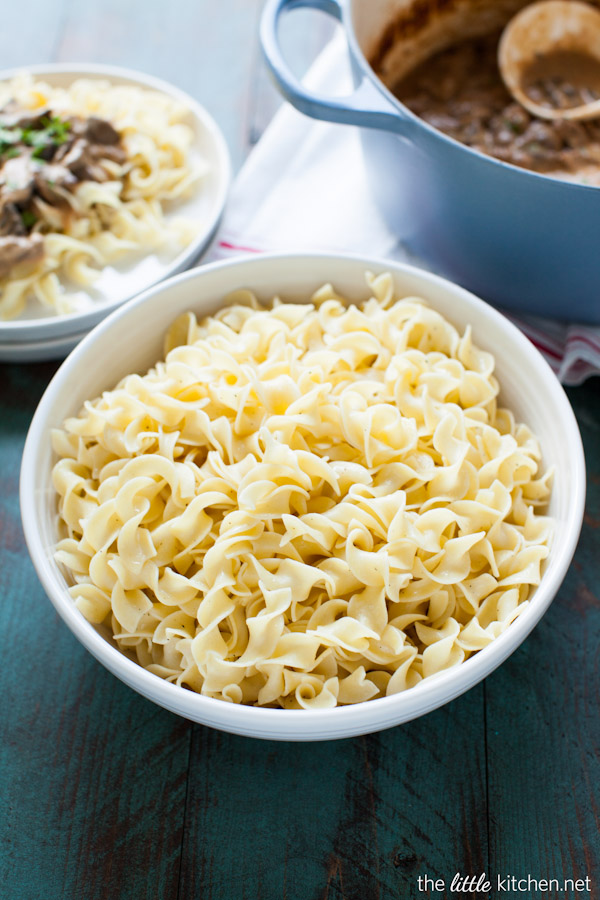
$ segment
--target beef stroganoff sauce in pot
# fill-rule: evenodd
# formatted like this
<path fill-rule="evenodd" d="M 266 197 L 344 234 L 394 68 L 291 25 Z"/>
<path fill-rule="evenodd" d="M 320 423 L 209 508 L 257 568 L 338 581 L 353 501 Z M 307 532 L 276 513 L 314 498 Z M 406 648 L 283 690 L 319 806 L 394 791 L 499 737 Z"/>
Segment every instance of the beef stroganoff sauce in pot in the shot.
<path fill-rule="evenodd" d="M 415 4 L 392 22 L 384 32 L 371 58 L 373 68 L 401 102 L 426 122 L 453 138 L 481 152 L 508 163 L 543 174 L 600 186 L 600 121 L 543 120 L 532 115 L 511 97 L 501 78 L 497 60 L 498 44 L 504 23 L 523 3 L 498 4 L 497 15 L 476 3 L 466 4 L 439 0 L 430 4 Z M 564 109 L 600 98 L 600 64 L 590 59 L 563 59 L 552 75 L 550 66 L 541 65 L 532 71 L 526 87 L 527 92 L 537 103 Z M 410 42 L 411 52 L 399 54 Z"/>
<path fill-rule="evenodd" d="M 569 177 L 600 185 L 600 120 L 576 121 L 566 119 L 543 120 L 532 115 L 510 96 L 500 76 L 497 63 L 497 48 L 500 34 L 494 34 L 461 42 L 439 53 L 418 67 L 396 86 L 395 95 L 410 109 L 430 124 L 463 143 L 506 162 L 555 177 Z M 528 93 L 538 102 L 563 108 L 576 105 L 587 92 L 592 99 L 598 99 L 600 94 L 592 88 L 579 88 L 570 80 L 543 75 L 528 86 Z"/>

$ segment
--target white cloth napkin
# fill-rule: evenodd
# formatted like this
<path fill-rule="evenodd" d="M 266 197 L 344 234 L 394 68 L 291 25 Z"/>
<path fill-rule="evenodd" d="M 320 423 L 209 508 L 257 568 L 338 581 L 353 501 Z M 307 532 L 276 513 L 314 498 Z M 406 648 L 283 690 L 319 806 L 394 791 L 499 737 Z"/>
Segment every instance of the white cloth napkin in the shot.
<path fill-rule="evenodd" d="M 317 121 L 303 116 L 286 103 L 278 112 L 249 156 L 234 183 L 225 217 L 209 257 L 215 259 L 256 252 L 301 250 L 346 251 L 422 264 L 401 245 L 385 224 L 375 206 L 367 182 L 357 128 Z M 600 327 L 561 323 L 543 318 L 508 315 L 537 346 L 564 384 L 575 385 L 600 372 Z M 325 48 L 307 74 L 305 84 L 327 96 L 350 93 L 352 86 L 344 35 L 337 35 Z"/>

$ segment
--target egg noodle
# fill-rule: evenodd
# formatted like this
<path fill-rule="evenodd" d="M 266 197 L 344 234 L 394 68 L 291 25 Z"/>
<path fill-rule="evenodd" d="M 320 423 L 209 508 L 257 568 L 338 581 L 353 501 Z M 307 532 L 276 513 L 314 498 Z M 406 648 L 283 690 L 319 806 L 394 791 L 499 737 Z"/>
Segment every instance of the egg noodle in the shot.
<path fill-rule="evenodd" d="M 108 120 L 120 134 L 127 161 L 123 166 L 108 159 L 102 164 L 112 177 L 106 182 L 83 181 L 73 191 L 65 190 L 61 194 L 75 213 L 65 224 L 63 216 L 57 216 L 56 230 L 47 231 L 48 223 L 37 223 L 32 232 L 43 230 L 45 255 L 33 272 L 12 272 L 0 281 L 0 318 L 13 318 L 22 312 L 28 299 L 35 297 L 41 304 L 59 314 L 72 312 L 81 307 L 81 301 L 64 291 L 62 281 L 66 278 L 77 287 L 86 288 L 92 285 L 103 266 L 139 251 L 166 250 L 172 254 L 190 242 L 197 231 L 197 225 L 181 219 L 164 220 L 165 204 L 189 196 L 206 170 L 206 162 L 192 157 L 193 132 L 189 124 L 190 112 L 184 104 L 160 92 L 98 79 L 77 79 L 66 88 L 53 87 L 24 74 L 0 85 L 0 108 L 13 100 L 21 109 L 32 110 L 48 107 L 56 117 L 95 116 Z"/>
<path fill-rule="evenodd" d="M 527 606 L 531 588 L 540 582 L 540 564 L 548 554 L 552 520 L 539 513 L 549 497 L 550 474 L 540 471 L 540 446 L 528 428 L 498 406 L 493 356 L 473 345 L 469 327 L 463 335 L 419 298 L 395 299 L 390 275 L 366 276 L 373 295 L 359 307 L 346 304 L 328 284 L 308 304 L 274 303 L 263 309 L 249 292 L 237 291 L 218 314 L 198 322 L 191 312 L 178 319 L 167 334 L 165 359 L 144 375 L 131 374 L 52 434 L 58 459 L 53 472 L 62 531 L 55 558 L 70 571 L 72 600 L 90 622 L 108 627 L 119 647 L 155 674 L 213 698 L 240 703 L 289 708 L 327 708 L 394 694 L 461 662 L 496 639 Z"/>

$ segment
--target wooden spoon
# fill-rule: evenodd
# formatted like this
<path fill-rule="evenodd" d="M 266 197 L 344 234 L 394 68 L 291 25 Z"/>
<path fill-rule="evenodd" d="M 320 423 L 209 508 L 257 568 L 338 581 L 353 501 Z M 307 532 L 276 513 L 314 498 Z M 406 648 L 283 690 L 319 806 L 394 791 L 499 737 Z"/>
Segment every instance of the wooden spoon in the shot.
<path fill-rule="evenodd" d="M 504 83 L 514 98 L 535 116 L 545 119 L 563 119 L 580 120 L 600 117 L 600 10 L 578 0 L 542 0 L 524 8 L 512 18 L 504 30 L 498 47 L 498 64 Z M 551 101 L 554 97 L 563 102 L 567 96 L 565 88 L 572 91 L 573 104 L 553 105 Z M 539 85 L 547 87 L 542 92 Z M 551 98 L 546 103 L 546 94 Z"/>

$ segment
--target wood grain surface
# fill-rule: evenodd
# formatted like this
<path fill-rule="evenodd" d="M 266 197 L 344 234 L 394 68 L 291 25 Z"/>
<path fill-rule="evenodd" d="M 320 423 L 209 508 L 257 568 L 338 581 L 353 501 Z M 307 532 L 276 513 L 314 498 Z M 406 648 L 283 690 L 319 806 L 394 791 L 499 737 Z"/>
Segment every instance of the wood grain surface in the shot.
<path fill-rule="evenodd" d="M 523 646 L 492 676 L 458 700 L 421 719 L 377 735 L 320 744 L 285 744 L 242 739 L 186 722 L 144 700 L 109 674 L 85 651 L 53 612 L 29 561 L 20 525 L 18 486 L 20 457 L 29 421 L 56 364 L 0 366 L 0 739 L 0 900 L 416 900 L 421 897 L 600 898 L 600 693 L 600 378 L 569 392 L 582 430 L 588 465 L 587 517 L 574 563 L 553 607 Z M 141 69 L 177 83 L 205 104 L 223 128 L 237 169 L 279 102 L 266 77 L 256 41 L 261 0 L 175 0 L 169 4 L 136 0 L 25 0 L 2 5 L 1 56 L 3 67 L 54 60 L 110 62 Z M 483 873 L 543 878 L 591 878 L 592 890 L 512 893 L 418 890 L 419 875 L 450 882 L 455 873 Z M 330 33 L 330 25 L 309 16 L 299 17 L 286 39 L 296 67 L 307 63 Z"/>

